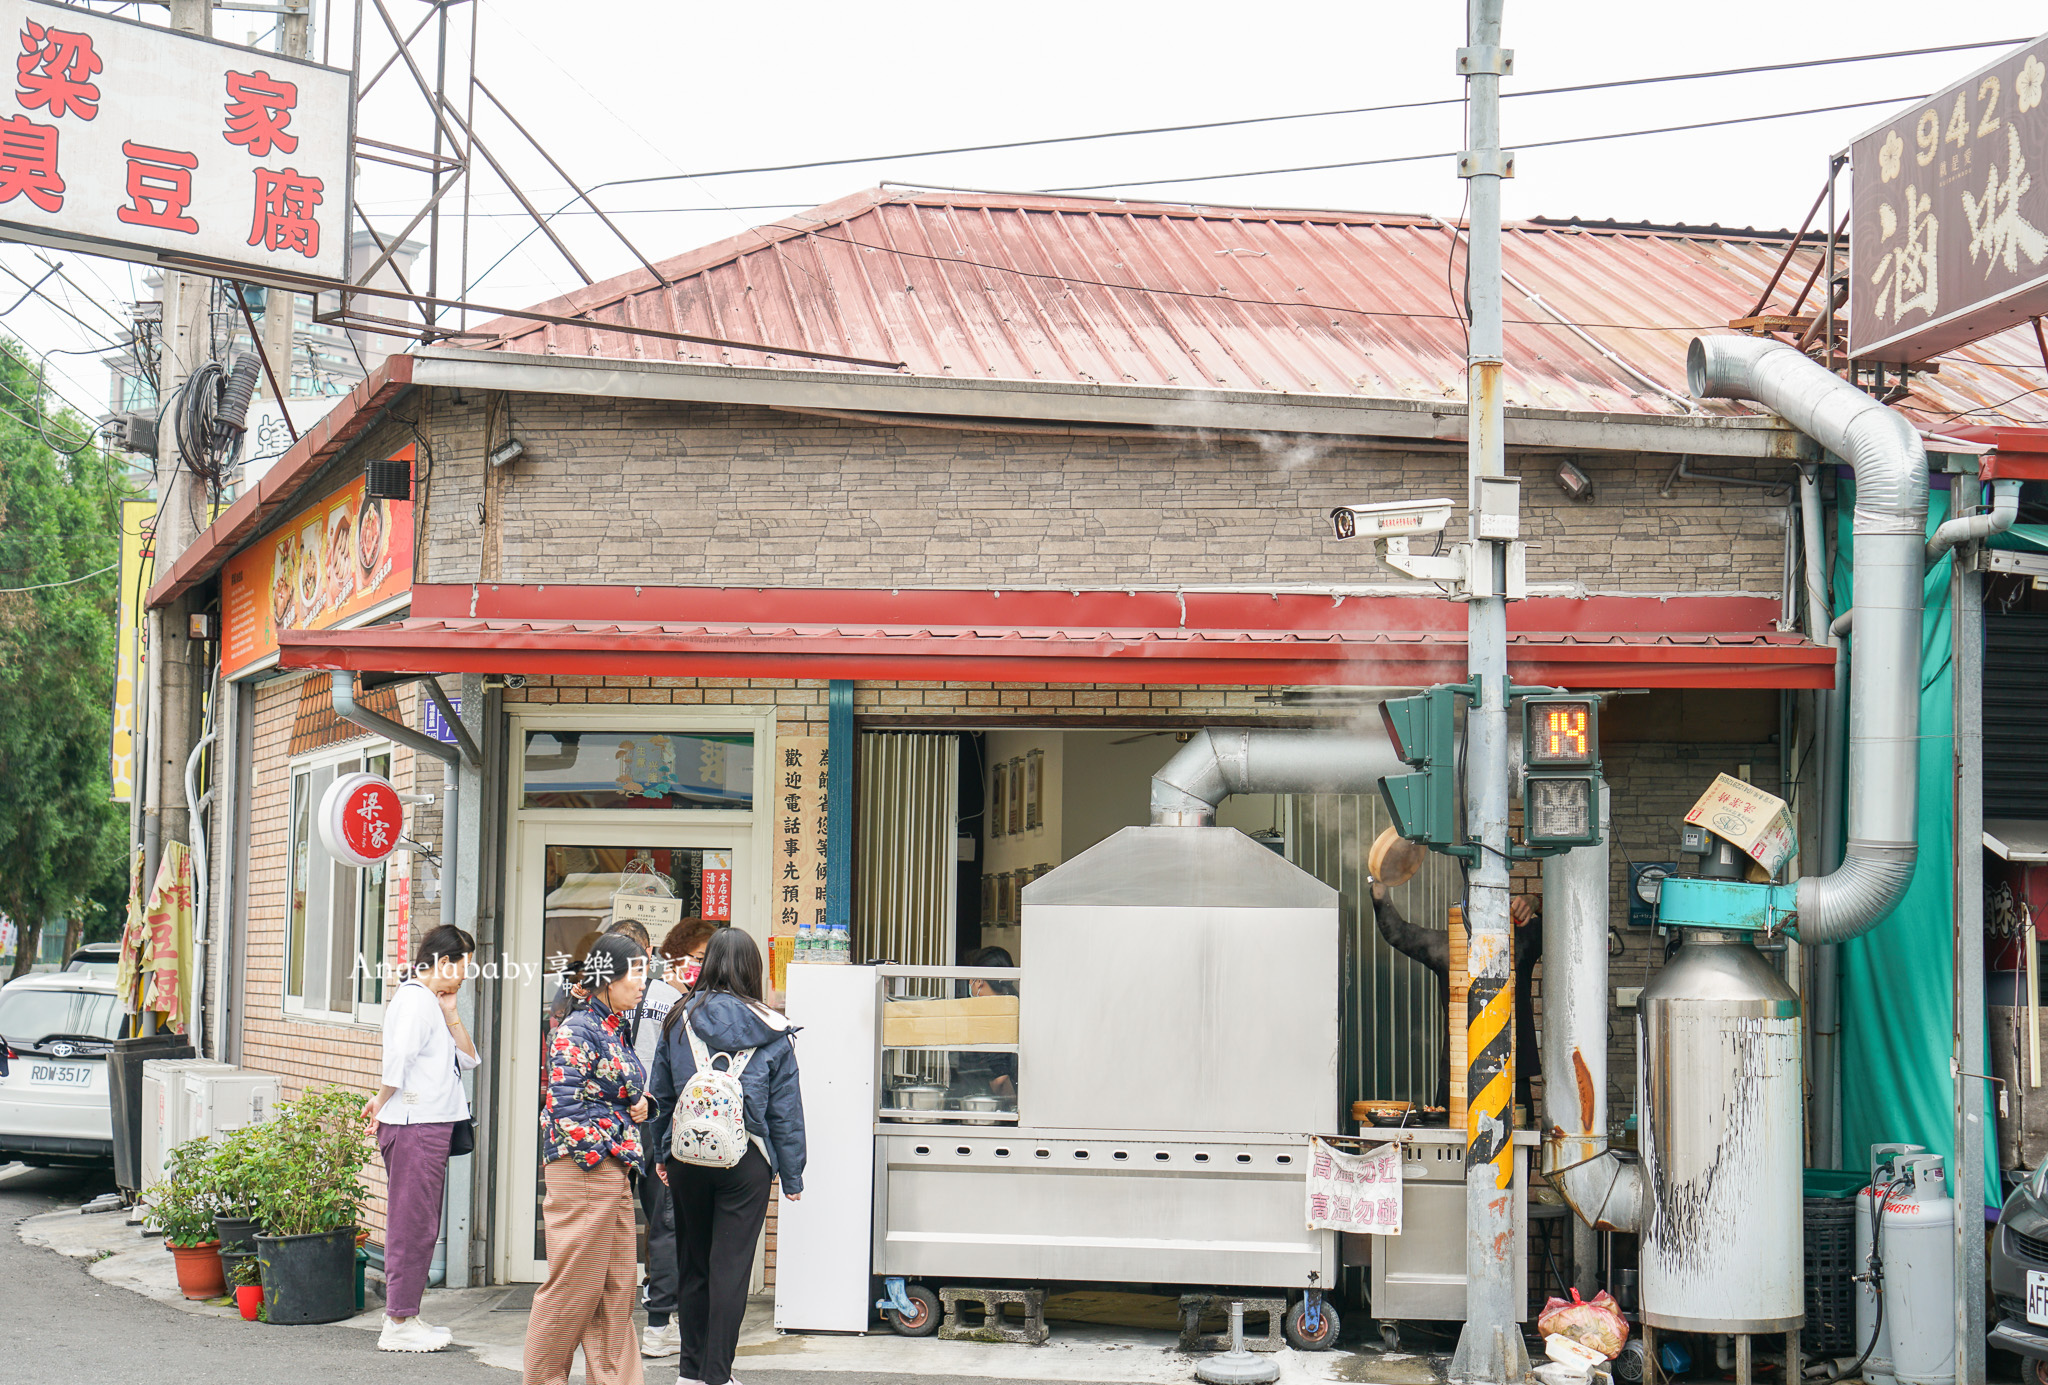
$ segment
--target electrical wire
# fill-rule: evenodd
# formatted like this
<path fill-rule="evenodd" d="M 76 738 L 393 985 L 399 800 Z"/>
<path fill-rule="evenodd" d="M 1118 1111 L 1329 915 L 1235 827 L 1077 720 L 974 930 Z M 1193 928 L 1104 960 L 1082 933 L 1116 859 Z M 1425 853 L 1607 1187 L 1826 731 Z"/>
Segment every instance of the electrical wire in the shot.
<path fill-rule="evenodd" d="M 1463 104 L 1464 95 L 1363 107 L 1292 113 L 1012 141 L 709 171 L 695 174 L 651 175 L 597 184 L 592 188 L 809 170 L 879 162 L 1211 130 L 1290 121 L 1393 112 Z M 1577 93 L 1626 87 L 1709 79 L 1857 63 L 1995 47 L 2011 47 L 2031 40 L 2021 38 L 1702 71 L 1622 79 L 1501 93 L 1502 100 Z"/>
<path fill-rule="evenodd" d="M 1903 105 L 1923 98 L 1920 93 L 1783 112 L 1758 114 L 1619 132 L 1516 143 L 1514 152 L 1691 131 L 1836 112 L 1882 105 Z M 1046 193 L 1067 194 L 1138 187 L 1220 181 L 1233 179 L 1393 165 L 1457 157 L 1461 149 L 1432 153 L 1213 174 L 1123 180 L 1115 182 L 1042 189 Z"/>
<path fill-rule="evenodd" d="M 63 581 L 44 583 L 14 588 L 0 588 L 0 595 L 20 594 L 30 592 L 72 586 L 116 570 L 121 565 L 117 562 L 77 577 Z"/>
<path fill-rule="evenodd" d="M 802 171 L 911 158 L 931 157 L 1224 128 L 1296 120 L 1411 110 L 1462 103 L 1463 96 L 1358 108 L 1299 113 L 1004 142 L 981 145 L 710 171 L 698 174 L 682 172 L 603 181 L 589 186 L 587 194 L 608 188 L 776 172 Z M 1994 47 L 2009 47 L 2028 41 L 2024 38 L 1893 51 L 1815 60 L 1626 79 L 1501 94 L 1503 100 L 1633 86 L 1695 80 L 1864 62 Z M 471 289 L 485 279 L 540 232 L 538 224 L 480 274 L 470 280 Z M 578 193 L 541 219 L 542 225 L 567 212 L 586 195 Z M 1358 164 L 1326 165 L 1330 168 L 1367 166 L 1375 161 Z M 695 212 L 709 208 L 646 209 Z M 1126 183 L 1097 185 L 1102 188 L 1143 185 Z M 1188 178 L 1156 181 L 1187 182 L 1209 180 Z M 1263 176 L 1258 174 L 1212 175 L 1212 177 Z M 1424 159 L 1447 157 L 1440 154 L 1414 157 Z M 740 208 L 720 206 L 719 210 L 736 211 Z"/>

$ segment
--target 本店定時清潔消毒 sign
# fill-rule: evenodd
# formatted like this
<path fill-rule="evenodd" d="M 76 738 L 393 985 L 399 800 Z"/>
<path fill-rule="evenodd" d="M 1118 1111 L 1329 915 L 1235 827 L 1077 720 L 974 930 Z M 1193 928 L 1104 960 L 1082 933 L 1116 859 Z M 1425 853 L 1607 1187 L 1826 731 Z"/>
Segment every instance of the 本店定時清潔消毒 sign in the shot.
<path fill-rule="evenodd" d="M 1853 143 L 1847 353 L 1857 359 L 1909 365 L 2048 312 L 2048 91 L 2048 37 L 2013 52 L 1936 95 L 1911 106 Z"/>
<path fill-rule="evenodd" d="M 341 281 L 347 275 L 354 81 L 350 72 L 42 0 L 0 0 L 0 27 L 14 38 L 13 88 L 0 97 L 0 237 L 265 282 Z"/>

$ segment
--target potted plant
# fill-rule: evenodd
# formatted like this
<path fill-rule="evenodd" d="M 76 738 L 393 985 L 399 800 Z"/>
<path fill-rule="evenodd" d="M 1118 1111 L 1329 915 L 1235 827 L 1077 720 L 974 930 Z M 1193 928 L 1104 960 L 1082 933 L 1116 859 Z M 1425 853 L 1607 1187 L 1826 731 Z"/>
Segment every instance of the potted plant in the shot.
<path fill-rule="evenodd" d="M 167 1154 L 165 1180 L 144 1192 L 154 1222 L 163 1233 L 174 1260 L 179 1288 L 188 1300 L 221 1297 L 227 1290 L 213 1221 L 215 1206 L 211 1161 L 214 1150 L 210 1139 L 201 1137 L 177 1145 Z"/>
<path fill-rule="evenodd" d="M 215 1205 L 214 1226 L 220 1242 L 220 1253 L 232 1283 L 236 1261 L 247 1259 L 252 1262 L 256 1250 L 254 1237 L 261 1228 L 257 1218 L 258 1194 L 264 1175 L 265 1143 L 271 1128 L 268 1123 L 237 1128 L 220 1135 L 213 1159 Z"/>
<path fill-rule="evenodd" d="M 230 1286 L 241 1318 L 251 1322 L 260 1320 L 263 1307 L 263 1291 L 260 1281 L 260 1270 L 254 1256 L 237 1256 L 228 1267 Z"/>
<path fill-rule="evenodd" d="M 356 1222 L 367 1192 L 359 1177 L 370 1152 L 360 1093 L 329 1087 L 280 1104 L 262 1144 L 254 1203 L 264 1232 L 255 1237 L 268 1320 L 274 1324 L 306 1324 L 339 1321 L 355 1313 L 353 1283 Z"/>

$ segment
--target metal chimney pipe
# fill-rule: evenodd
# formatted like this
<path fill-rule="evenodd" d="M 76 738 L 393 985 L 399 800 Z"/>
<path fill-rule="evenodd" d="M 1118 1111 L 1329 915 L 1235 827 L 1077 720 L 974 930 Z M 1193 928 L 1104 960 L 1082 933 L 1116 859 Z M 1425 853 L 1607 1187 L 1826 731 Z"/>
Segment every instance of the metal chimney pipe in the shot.
<path fill-rule="evenodd" d="M 1377 793 L 1379 778 L 1410 772 L 1397 757 L 1376 717 L 1353 732 L 1272 728 L 1200 730 L 1154 775 L 1151 788 L 1151 821 L 1154 826 L 1214 826 L 1217 805 L 1228 796 L 1251 793 Z"/>
<path fill-rule="evenodd" d="M 1601 842 L 1547 858 L 1543 864 L 1544 1008 L 1541 1043 L 1544 1076 L 1542 1169 L 1586 1226 L 1631 1232 L 1639 1230 L 1642 1198 L 1641 1166 L 1622 1163 L 1609 1149 L 1607 1100 L 1609 1008 L 1610 828 L 1609 796 L 1604 786 L 1600 796 Z"/>
<path fill-rule="evenodd" d="M 1854 469 L 1858 486 L 1853 527 L 1856 622 L 1850 686 L 1846 853 L 1838 870 L 1797 881 L 1798 933 L 1804 945 L 1837 943 L 1864 933 L 1898 903 L 1912 876 L 1915 858 L 1922 593 L 1928 489 L 1925 450 L 1918 432 L 1904 418 L 1788 345 L 1768 339 L 1735 336 L 1694 339 L 1688 353 L 1688 381 L 1693 395 L 1752 401 L 1776 413 Z"/>

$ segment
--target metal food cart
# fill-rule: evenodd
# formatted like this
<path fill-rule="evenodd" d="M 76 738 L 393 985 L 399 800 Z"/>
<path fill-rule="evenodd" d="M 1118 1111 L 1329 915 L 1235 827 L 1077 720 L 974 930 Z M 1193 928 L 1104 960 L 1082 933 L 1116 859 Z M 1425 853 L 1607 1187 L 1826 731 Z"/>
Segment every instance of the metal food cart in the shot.
<path fill-rule="evenodd" d="M 1304 1190 L 1309 1136 L 1338 1130 L 1339 934 L 1337 892 L 1231 828 L 1129 827 L 1026 886 L 1019 968 L 792 967 L 788 980 L 789 1018 L 809 1031 L 798 1040 L 813 1163 L 803 1200 L 780 1209 L 776 1323 L 786 1329 L 865 1331 L 879 1283 L 892 1279 L 950 1284 L 1116 1282 L 1318 1295 L 1335 1284 L 1336 1235 L 1305 1229 Z M 1013 990 L 1014 1006 L 963 1004 L 976 981 L 995 996 Z M 996 1094 L 990 1072 L 1010 1077 L 1008 1097 Z M 1007 1008 L 1015 1042 L 999 1019 Z"/>

